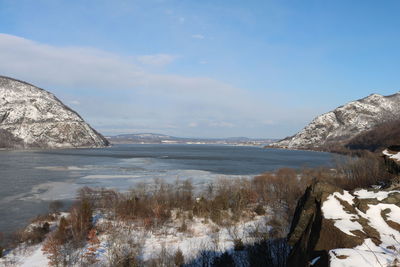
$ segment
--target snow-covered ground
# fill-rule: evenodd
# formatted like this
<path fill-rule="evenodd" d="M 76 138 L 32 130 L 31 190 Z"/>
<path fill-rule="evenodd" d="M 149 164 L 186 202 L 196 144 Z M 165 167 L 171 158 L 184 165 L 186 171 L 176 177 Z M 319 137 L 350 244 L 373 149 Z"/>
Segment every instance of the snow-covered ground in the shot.
<path fill-rule="evenodd" d="M 351 194 L 345 190 L 343 194 L 336 192 L 328 196 L 327 200 L 323 202 L 322 209 L 324 218 L 329 219 L 334 221 L 334 226 L 346 234 L 352 236 L 357 235 L 354 231 L 358 230 L 367 235 L 362 244 L 353 248 L 339 248 L 329 251 L 331 262 L 331 266 L 376 266 L 380 267 L 385 266 L 400 266 L 393 264 L 400 259 L 400 232 L 396 225 L 400 226 L 400 207 L 395 204 L 389 204 L 388 197 L 400 194 L 399 190 L 387 191 L 371 191 L 363 189 L 355 191 Z M 345 202 L 354 207 L 355 202 L 361 200 L 370 200 L 367 210 L 363 212 L 359 208 L 355 208 L 355 213 L 350 213 L 341 203 Z M 369 227 L 373 228 L 379 235 L 379 240 L 374 237 L 369 237 L 361 223 L 361 219 L 365 219 Z"/>
<path fill-rule="evenodd" d="M 196 259 L 202 251 L 211 251 L 216 256 L 226 251 L 233 251 L 234 247 L 234 239 L 240 239 L 245 244 L 251 244 L 259 240 L 261 234 L 267 232 L 270 228 L 267 224 L 269 216 L 256 216 L 246 221 L 241 221 L 229 226 L 223 227 L 218 225 L 207 219 L 194 217 L 192 220 L 186 219 L 185 222 L 187 229 L 181 231 L 182 221 L 180 218 L 175 219 L 161 227 L 148 230 L 138 224 L 119 221 L 110 219 L 102 213 L 97 213 L 94 217 L 94 227 L 98 233 L 97 237 L 99 242 L 95 247 L 94 256 L 96 262 L 91 266 L 109 266 L 113 256 L 117 253 L 132 253 L 133 248 L 142 261 L 147 261 L 157 257 L 163 253 L 170 255 L 174 255 L 179 249 L 182 253 L 186 262 L 196 262 Z M 0 266 L 21 266 L 38 267 L 49 266 L 49 260 L 43 252 L 43 246 L 45 241 L 40 244 L 31 246 L 23 244 L 6 254 L 0 261 Z M 92 246 L 88 243 L 86 246 L 73 253 L 82 256 L 88 253 Z"/>
<path fill-rule="evenodd" d="M 38 245 L 30 246 L 22 248 L 22 247 L 13 251 L 5 257 L 0 262 L 1 265 L 8 266 L 35 267 L 39 267 L 48 266 L 48 261 L 47 257 L 43 253 L 41 244 Z"/>

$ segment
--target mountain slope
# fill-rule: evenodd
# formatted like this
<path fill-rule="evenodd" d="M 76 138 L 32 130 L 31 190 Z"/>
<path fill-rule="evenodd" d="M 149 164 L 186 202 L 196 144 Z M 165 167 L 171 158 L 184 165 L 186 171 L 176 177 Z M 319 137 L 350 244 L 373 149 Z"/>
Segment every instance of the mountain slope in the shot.
<path fill-rule="evenodd" d="M 394 119 L 376 125 L 369 130 L 358 135 L 353 138 L 347 143 L 346 147 L 350 149 L 365 149 L 374 152 L 378 150 L 382 150 L 390 146 L 400 144 L 400 119 Z"/>
<path fill-rule="evenodd" d="M 384 121 L 391 120 L 400 116 L 400 92 L 393 95 L 385 96 L 374 94 L 359 100 L 351 102 L 334 110 L 317 117 L 301 131 L 295 135 L 284 139 L 271 145 L 277 147 L 293 149 L 322 149 L 330 146 L 339 144 L 343 145 L 353 137 L 370 129 Z"/>
<path fill-rule="evenodd" d="M 2 76 L 0 77 L 0 147 L 5 148 L 58 148 L 81 147 L 100 147 L 108 145 L 108 141 L 87 124 L 77 113 L 66 106 L 52 94 L 25 82 Z"/>

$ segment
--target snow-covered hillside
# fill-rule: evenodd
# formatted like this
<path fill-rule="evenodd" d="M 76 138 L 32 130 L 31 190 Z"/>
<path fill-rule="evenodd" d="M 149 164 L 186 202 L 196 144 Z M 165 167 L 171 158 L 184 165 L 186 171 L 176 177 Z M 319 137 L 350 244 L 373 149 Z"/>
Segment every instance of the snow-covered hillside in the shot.
<path fill-rule="evenodd" d="M 52 94 L 44 90 L 27 83 L 6 77 L 0 76 L 0 136 L 2 140 L 0 147 L 15 148 L 57 148 L 80 147 L 100 147 L 108 145 L 108 141 L 93 129 L 75 112 L 65 105 Z"/>
<path fill-rule="evenodd" d="M 400 114 L 400 92 L 389 96 L 384 96 L 377 94 L 373 94 L 365 98 L 351 102 L 334 110 L 317 117 L 308 125 L 304 129 L 293 136 L 272 144 L 272 146 L 293 149 L 307 149 L 320 148 L 333 143 L 344 142 L 357 135 L 370 129 L 374 126 L 386 120 L 397 118 Z"/>

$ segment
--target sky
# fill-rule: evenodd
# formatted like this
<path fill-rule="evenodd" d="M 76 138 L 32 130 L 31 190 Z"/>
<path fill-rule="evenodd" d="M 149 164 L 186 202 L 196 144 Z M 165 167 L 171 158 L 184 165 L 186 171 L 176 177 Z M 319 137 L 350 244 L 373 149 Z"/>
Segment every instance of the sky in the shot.
<path fill-rule="evenodd" d="M 79 0 L 0 0 L 0 74 L 23 80 L 52 92 L 66 104 L 75 110 L 98 131 L 106 135 L 151 132 L 186 137 L 223 137 L 242 136 L 262 138 L 281 138 L 292 135 L 300 130 L 316 116 L 349 102 L 376 93 L 388 95 L 398 92 L 400 87 L 400 15 L 400 1 L 340 0 L 313 1 L 197 0 Z"/>

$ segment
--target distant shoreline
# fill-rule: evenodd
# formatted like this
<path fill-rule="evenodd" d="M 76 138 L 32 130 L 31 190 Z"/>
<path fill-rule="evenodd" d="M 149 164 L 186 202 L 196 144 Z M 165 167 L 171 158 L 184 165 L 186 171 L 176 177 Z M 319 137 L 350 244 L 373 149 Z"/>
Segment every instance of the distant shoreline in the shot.
<path fill-rule="evenodd" d="M 180 142 L 119 142 L 111 142 L 111 145 L 215 145 L 234 146 L 252 146 L 263 147 L 267 145 L 268 144 L 262 143 L 249 144 L 243 143 L 212 143 L 192 142 L 186 142 L 188 143 Z"/>

